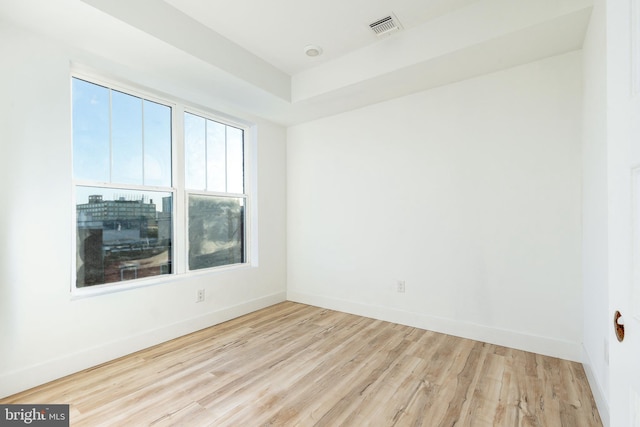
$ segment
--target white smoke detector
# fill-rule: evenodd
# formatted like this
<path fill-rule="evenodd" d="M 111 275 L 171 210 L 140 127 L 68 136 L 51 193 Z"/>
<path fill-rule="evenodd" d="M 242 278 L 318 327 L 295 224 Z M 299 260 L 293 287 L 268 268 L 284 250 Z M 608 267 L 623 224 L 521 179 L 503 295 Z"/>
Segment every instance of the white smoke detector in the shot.
<path fill-rule="evenodd" d="M 400 30 L 402 27 L 397 18 L 393 13 L 389 14 L 389 15 L 379 19 L 369 25 L 372 31 L 379 37 Z"/>

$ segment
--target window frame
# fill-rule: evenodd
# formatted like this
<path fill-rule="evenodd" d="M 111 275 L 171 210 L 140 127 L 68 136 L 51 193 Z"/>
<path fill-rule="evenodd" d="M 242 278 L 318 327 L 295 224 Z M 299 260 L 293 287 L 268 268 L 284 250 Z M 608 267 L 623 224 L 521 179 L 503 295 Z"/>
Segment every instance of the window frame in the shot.
<path fill-rule="evenodd" d="M 214 121 L 223 125 L 241 130 L 243 133 L 243 193 L 224 192 L 205 189 L 195 189 L 187 188 L 185 182 L 184 187 L 185 225 L 185 230 L 186 246 L 185 250 L 186 258 L 186 271 L 193 274 L 214 269 L 232 268 L 235 266 L 240 266 L 251 263 L 250 255 L 252 251 L 250 249 L 250 208 L 249 206 L 251 197 L 248 189 L 249 185 L 247 171 L 249 171 L 247 158 L 248 150 L 247 137 L 249 129 L 234 121 L 221 119 L 201 110 L 187 107 L 183 112 L 182 118 L 186 114 L 190 114 L 208 120 Z M 190 225 L 189 222 L 189 195 L 204 196 L 234 199 L 243 199 L 244 203 L 243 234 L 244 239 L 243 246 L 243 254 L 244 262 L 224 265 L 199 269 L 191 269 L 189 265 L 190 242 L 188 234 Z M 184 135 L 184 125 L 183 128 L 183 150 L 185 146 Z M 186 158 L 182 163 L 186 170 Z M 187 175 L 183 174 L 183 178 Z"/>
<path fill-rule="evenodd" d="M 178 281 L 190 277 L 217 274 L 234 270 L 246 269 L 257 266 L 257 251 L 256 242 L 257 212 L 255 202 L 257 195 L 255 178 L 256 160 L 255 156 L 256 136 L 256 124 L 184 101 L 176 96 L 167 95 L 139 85 L 107 77 L 99 73 L 71 67 L 69 81 L 70 100 L 73 100 L 73 78 L 78 79 L 163 105 L 171 107 L 171 187 L 164 187 L 113 183 L 76 179 L 73 168 L 71 174 L 72 211 L 71 215 L 71 278 L 70 289 L 72 298 L 82 298 Z M 77 190 L 79 186 L 96 187 L 137 191 L 159 191 L 171 193 L 173 200 L 172 212 L 171 249 L 172 271 L 168 274 L 81 287 L 77 287 Z M 186 177 L 184 119 L 185 113 L 189 113 L 243 130 L 243 167 L 244 193 L 229 193 L 189 190 L 184 186 Z M 189 194 L 199 194 L 211 196 L 240 197 L 244 199 L 243 243 L 244 249 L 244 262 L 193 270 L 189 270 L 188 213 Z M 73 117 L 73 103 L 70 101 L 70 132 L 71 164 L 74 165 Z"/>

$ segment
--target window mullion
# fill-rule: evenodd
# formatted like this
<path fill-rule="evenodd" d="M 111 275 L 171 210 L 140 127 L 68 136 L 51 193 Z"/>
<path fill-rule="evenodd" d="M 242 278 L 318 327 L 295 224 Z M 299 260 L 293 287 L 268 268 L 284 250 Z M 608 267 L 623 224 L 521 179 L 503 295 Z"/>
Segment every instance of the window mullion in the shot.
<path fill-rule="evenodd" d="M 140 99 L 141 105 L 141 151 L 142 155 L 141 158 L 142 180 L 142 185 L 145 185 L 145 128 L 145 120 L 144 109 L 145 103 L 143 99 Z"/>
<path fill-rule="evenodd" d="M 204 136 L 204 160 L 205 164 L 204 171 L 205 176 L 204 185 L 204 189 L 208 191 L 209 185 L 208 186 L 209 181 L 209 173 L 208 169 L 209 164 L 208 159 L 209 161 L 208 154 L 208 119 L 203 122 L 205 123 Z"/>
<path fill-rule="evenodd" d="M 225 182 L 225 192 L 228 192 L 228 126 L 225 126 L 224 131 L 225 154 L 224 169 L 224 174 L 223 174 Z"/>
<path fill-rule="evenodd" d="M 172 145 L 172 181 L 176 196 L 173 209 L 174 217 L 174 230 L 173 234 L 174 240 L 174 271 L 178 274 L 182 274 L 186 272 L 187 252 L 187 220 L 186 209 L 187 197 L 185 191 L 185 159 L 184 116 L 185 110 L 183 105 L 176 105 L 172 110 L 172 137 L 174 142 Z"/>
<path fill-rule="evenodd" d="M 113 90 L 109 89 L 109 181 L 107 182 L 111 183 L 113 175 L 113 143 L 112 139 L 113 131 L 112 127 L 113 125 L 113 120 L 112 115 L 113 117 L 112 108 L 113 104 L 112 99 L 112 94 Z"/>

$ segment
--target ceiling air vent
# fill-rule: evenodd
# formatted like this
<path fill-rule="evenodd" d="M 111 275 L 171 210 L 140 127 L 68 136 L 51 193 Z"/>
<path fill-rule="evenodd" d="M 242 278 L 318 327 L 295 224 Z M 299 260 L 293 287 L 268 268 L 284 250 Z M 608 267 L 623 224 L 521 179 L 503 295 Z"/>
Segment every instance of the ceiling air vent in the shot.
<path fill-rule="evenodd" d="M 402 28 L 397 18 L 392 14 L 380 19 L 368 25 L 376 35 L 380 36 L 385 35 L 398 30 Z"/>

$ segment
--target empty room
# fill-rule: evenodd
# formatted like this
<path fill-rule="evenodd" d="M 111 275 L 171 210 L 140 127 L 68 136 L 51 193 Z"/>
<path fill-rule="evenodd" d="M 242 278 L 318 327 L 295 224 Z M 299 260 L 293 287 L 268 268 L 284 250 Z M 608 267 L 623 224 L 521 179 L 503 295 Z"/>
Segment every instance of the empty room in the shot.
<path fill-rule="evenodd" d="M 640 128 L 640 0 L 350 0 L 339 2 L 220 0 L 7 0 L 0 2 L 0 130 L 3 207 L 0 216 L 0 425 L 124 425 L 235 426 L 241 425 L 332 426 L 640 426 Z"/>

